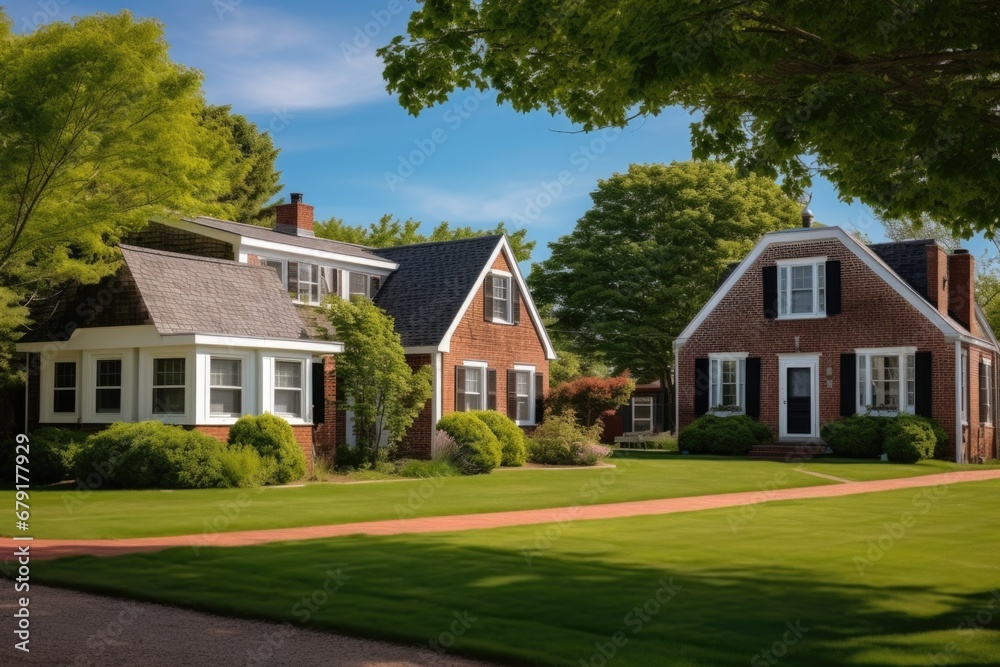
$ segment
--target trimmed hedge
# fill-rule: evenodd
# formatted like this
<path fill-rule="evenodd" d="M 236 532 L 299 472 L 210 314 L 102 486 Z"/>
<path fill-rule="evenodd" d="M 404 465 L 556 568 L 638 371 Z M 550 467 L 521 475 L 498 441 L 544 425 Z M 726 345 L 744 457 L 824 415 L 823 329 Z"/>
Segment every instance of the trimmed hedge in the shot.
<path fill-rule="evenodd" d="M 854 415 L 825 425 L 821 430 L 821 436 L 823 440 L 832 450 L 835 456 L 847 458 L 856 458 L 863 459 L 880 457 L 884 451 L 885 430 L 888 423 L 897 418 L 891 417 L 874 416 L 865 414 Z"/>
<path fill-rule="evenodd" d="M 534 463 L 550 465 L 575 465 L 590 466 L 595 465 L 612 453 L 610 448 L 595 443 L 590 430 L 579 426 L 572 411 L 559 415 L 551 414 L 537 427 L 527 443 L 528 459 Z"/>
<path fill-rule="evenodd" d="M 475 411 L 470 413 L 482 420 L 500 442 L 502 453 L 501 466 L 523 466 L 527 456 L 524 432 L 515 422 L 505 415 L 491 410 Z"/>
<path fill-rule="evenodd" d="M 288 422 L 277 416 L 267 413 L 261 415 L 244 415 L 231 427 L 228 438 L 229 445 L 234 448 L 252 448 L 260 457 L 263 472 L 262 477 L 264 484 L 284 484 L 304 477 L 307 471 L 307 463 L 304 455 L 294 436 L 294 432 Z"/>
<path fill-rule="evenodd" d="M 901 415 L 888 423 L 885 428 L 884 451 L 890 461 L 901 463 L 915 463 L 920 460 L 933 457 L 937 440 L 932 422 L 928 419 L 909 415 Z"/>
<path fill-rule="evenodd" d="M 487 425 L 472 413 L 456 412 L 443 417 L 437 424 L 437 429 L 445 432 L 454 440 L 456 449 L 453 453 L 453 463 L 466 475 L 489 473 L 502 463 L 502 448 L 500 442 Z"/>
<path fill-rule="evenodd" d="M 737 415 L 722 417 L 707 413 L 693 422 L 682 431 L 678 440 L 678 448 L 691 454 L 704 455 L 747 456 L 755 445 L 772 443 L 774 438 L 770 428 L 745 415 Z"/>
<path fill-rule="evenodd" d="M 97 486 L 128 488 L 198 488 L 254 486 L 260 480 L 260 460 L 255 452 L 235 451 L 208 435 L 155 421 L 136 423 L 116 423 L 105 430 L 89 437 L 77 453 L 74 466 L 76 477 L 87 480 L 90 487 L 95 473 L 100 477 Z"/>
<path fill-rule="evenodd" d="M 73 461 L 76 453 L 88 437 L 87 433 L 79 430 L 51 427 L 43 427 L 28 434 L 29 464 L 25 466 L 29 469 L 28 476 L 31 486 L 54 484 L 73 478 Z M 16 441 L 12 440 L 3 443 L 2 461 L 0 459 L 0 478 L 4 484 L 14 484 L 16 465 Z"/>

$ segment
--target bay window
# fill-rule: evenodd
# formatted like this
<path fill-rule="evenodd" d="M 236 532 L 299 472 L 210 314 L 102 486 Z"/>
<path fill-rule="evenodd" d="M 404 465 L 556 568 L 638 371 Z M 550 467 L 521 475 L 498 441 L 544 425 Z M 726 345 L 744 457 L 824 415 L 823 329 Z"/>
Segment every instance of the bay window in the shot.
<path fill-rule="evenodd" d="M 96 361 L 95 411 L 100 414 L 116 414 L 121 412 L 122 402 L 122 359 L 103 359 Z"/>
<path fill-rule="evenodd" d="M 77 379 L 77 366 L 75 362 L 55 362 L 54 367 L 53 404 L 53 413 L 64 414 L 76 412 Z"/>
<path fill-rule="evenodd" d="M 231 418 L 242 416 L 242 361 L 238 359 L 219 358 L 213 357 L 210 362 L 210 406 L 209 411 L 211 417 Z"/>
<path fill-rule="evenodd" d="M 152 414 L 157 415 L 181 415 L 185 413 L 185 372 L 186 360 L 182 358 L 159 358 L 153 360 Z"/>
<path fill-rule="evenodd" d="M 301 361 L 284 361 L 276 360 L 274 366 L 274 385 L 273 395 L 274 413 L 280 416 L 301 418 L 303 414 L 302 406 L 303 400 L 303 374 Z"/>

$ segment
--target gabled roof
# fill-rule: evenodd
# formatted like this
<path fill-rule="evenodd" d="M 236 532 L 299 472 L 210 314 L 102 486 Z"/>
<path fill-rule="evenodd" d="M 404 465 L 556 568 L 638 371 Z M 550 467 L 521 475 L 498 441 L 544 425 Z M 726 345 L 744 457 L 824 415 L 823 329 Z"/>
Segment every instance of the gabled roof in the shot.
<path fill-rule="evenodd" d="M 374 303 L 394 317 L 396 330 L 400 333 L 404 347 L 423 346 L 436 346 L 441 343 L 471 291 L 477 289 L 484 266 L 488 267 L 502 238 L 499 234 L 460 240 L 400 246 L 375 250 L 379 255 L 398 264 L 399 268 L 388 277 L 375 296 Z"/>
<path fill-rule="evenodd" d="M 729 276 L 709 301 L 676 339 L 676 344 L 681 345 L 694 333 L 763 252 L 772 244 L 832 239 L 839 241 L 894 289 L 915 308 L 946 335 L 956 336 L 966 341 L 981 344 L 995 345 L 993 339 L 985 340 L 974 336 L 954 319 L 939 312 L 924 295 L 892 268 L 889 262 L 882 258 L 876 250 L 863 243 L 839 227 L 825 227 L 800 228 L 767 233 L 750 253 Z M 919 282 L 913 274 L 916 270 L 911 262 L 924 241 L 910 242 L 910 248 L 899 251 L 899 257 L 894 253 L 885 253 L 914 281 Z M 926 254 L 926 249 L 919 251 Z"/>
<path fill-rule="evenodd" d="M 273 269 L 224 260 L 206 258 L 122 245 L 121 250 L 126 265 L 153 325 L 161 335 L 184 334 L 208 334 L 271 339 L 308 339 L 306 331 L 292 302 Z"/>
<path fill-rule="evenodd" d="M 315 250 L 378 262 L 382 262 L 383 258 L 375 254 L 369 249 L 357 245 L 320 238 L 304 236 L 297 236 L 276 231 L 272 229 L 248 224 L 228 221 L 207 217 L 200 216 L 192 219 L 184 219 L 189 223 L 257 240 L 283 244 L 311 250 Z"/>

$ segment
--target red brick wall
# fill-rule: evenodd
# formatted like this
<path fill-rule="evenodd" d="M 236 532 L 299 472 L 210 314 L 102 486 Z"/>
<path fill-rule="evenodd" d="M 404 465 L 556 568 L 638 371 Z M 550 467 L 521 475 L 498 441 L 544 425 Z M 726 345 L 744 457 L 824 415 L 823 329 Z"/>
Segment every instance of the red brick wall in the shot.
<path fill-rule="evenodd" d="M 910 346 L 932 353 L 933 393 L 933 416 L 954 439 L 955 411 L 954 396 L 955 348 L 940 331 L 842 244 L 834 239 L 809 242 L 772 245 L 762 254 L 680 350 L 677 369 L 678 379 L 679 425 L 682 429 L 694 419 L 694 359 L 715 352 L 744 352 L 761 357 L 761 422 L 778 432 L 778 354 L 797 353 L 820 353 L 820 424 L 840 419 L 840 353 L 854 353 L 855 348 Z M 842 314 L 815 320 L 770 320 L 763 316 L 761 269 L 779 259 L 820 256 L 841 261 L 842 281 Z"/>
<path fill-rule="evenodd" d="M 337 439 L 338 425 L 338 412 L 336 406 L 336 361 L 334 355 L 326 355 L 324 359 L 324 377 L 325 419 L 324 423 L 315 425 L 313 431 L 313 442 L 315 443 L 317 455 L 332 460 L 338 442 L 344 442 Z"/>
<path fill-rule="evenodd" d="M 935 244 L 927 246 L 928 275 L 927 284 L 929 299 L 943 315 L 948 315 L 948 259 L 944 249 Z"/>
<path fill-rule="evenodd" d="M 954 254 L 948 256 L 948 308 L 953 315 L 976 336 L 983 336 L 974 315 L 975 306 L 973 286 L 974 282 L 974 260 L 972 255 L 968 253 Z"/>
<path fill-rule="evenodd" d="M 488 362 L 489 367 L 497 370 L 497 411 L 506 414 L 507 406 L 506 370 L 513 370 L 515 364 L 534 365 L 537 373 L 543 374 L 547 393 L 549 365 L 540 333 L 534 326 L 524 300 L 521 300 L 520 325 L 514 326 L 484 321 L 484 305 L 483 288 L 480 284 L 468 310 L 451 338 L 451 352 L 443 354 L 442 385 L 443 415 L 455 410 L 455 368 L 467 360 Z M 510 272 L 512 267 L 502 252 L 491 268 Z"/>
<path fill-rule="evenodd" d="M 407 458 L 430 459 L 432 455 L 433 421 L 433 409 L 432 400 L 428 400 L 401 443 L 399 449 L 399 456 Z M 414 371 L 431 364 L 431 355 L 427 354 L 407 355 L 406 360 L 408 364 Z"/>
<path fill-rule="evenodd" d="M 983 359 L 991 360 L 995 375 L 997 364 L 996 354 L 987 349 L 970 346 L 968 355 L 969 367 L 968 425 L 963 426 L 964 438 L 967 444 L 965 453 L 967 462 L 975 462 L 981 460 L 996 458 L 998 454 L 995 446 L 994 433 L 995 424 L 985 425 L 983 421 L 993 421 L 987 416 L 981 414 L 980 405 L 980 392 L 979 362 Z M 993 395 L 992 400 L 994 407 L 997 399 Z"/>

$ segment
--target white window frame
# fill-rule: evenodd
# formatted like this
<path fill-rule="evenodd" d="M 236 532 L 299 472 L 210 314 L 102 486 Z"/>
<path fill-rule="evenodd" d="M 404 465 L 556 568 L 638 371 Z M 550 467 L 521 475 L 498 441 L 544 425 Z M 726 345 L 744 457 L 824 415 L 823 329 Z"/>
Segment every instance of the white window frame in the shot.
<path fill-rule="evenodd" d="M 160 419 L 166 417 L 181 417 L 186 416 L 188 403 L 191 365 L 187 357 L 183 355 L 159 355 L 151 356 L 150 365 L 150 382 L 149 386 L 150 412 L 154 419 Z M 156 385 L 156 362 L 162 360 L 183 360 L 184 385 Z M 183 403 L 185 408 L 180 412 L 156 412 L 155 403 L 155 394 L 157 389 L 182 389 L 184 398 Z"/>
<path fill-rule="evenodd" d="M 78 423 L 80 419 L 87 393 L 84 389 L 85 364 L 78 353 L 67 353 L 63 352 L 49 358 L 43 354 L 41 358 L 39 372 L 40 412 L 39 416 L 41 423 Z M 71 413 L 65 412 L 56 413 L 54 409 L 55 369 L 55 363 L 76 363 L 76 390 L 75 411 Z"/>
<path fill-rule="evenodd" d="M 206 370 L 206 381 L 207 385 L 205 409 L 207 417 L 212 420 L 235 420 L 247 413 L 246 407 L 248 390 L 247 383 L 247 361 L 245 357 L 238 356 L 209 354 L 207 359 Z M 239 363 L 240 386 L 214 385 L 212 378 L 212 364 L 214 360 L 227 361 L 234 361 Z M 229 390 L 238 389 L 240 392 L 239 413 L 231 414 L 213 413 L 212 408 L 212 393 L 213 389 Z"/>
<path fill-rule="evenodd" d="M 79 410 L 79 403 L 80 365 L 78 361 L 74 360 L 61 360 L 57 359 L 52 361 L 52 386 L 49 394 L 51 402 L 51 411 L 53 415 L 65 416 L 74 416 L 78 414 Z M 74 382 L 73 387 L 58 387 L 56 382 L 57 378 L 56 367 L 61 364 L 72 364 L 74 368 L 73 378 Z M 58 392 L 69 392 L 73 391 L 73 410 L 69 411 L 56 411 L 56 396 Z"/>
<path fill-rule="evenodd" d="M 827 257 L 812 257 L 781 260 L 777 260 L 778 280 L 778 314 L 777 318 L 781 320 L 825 318 L 828 298 L 828 291 L 825 272 Z M 810 267 L 812 271 L 812 306 L 810 312 L 798 313 L 791 313 L 792 297 L 792 276 L 793 268 Z M 820 273 L 822 268 L 822 286 L 820 286 Z"/>
<path fill-rule="evenodd" d="M 961 351 L 961 367 L 960 371 L 961 387 L 961 395 L 960 412 L 962 425 L 968 425 L 969 383 L 969 359 L 968 350 L 964 348 Z"/>
<path fill-rule="evenodd" d="M 308 387 L 308 372 L 305 359 L 275 357 L 271 365 L 270 402 L 274 414 L 283 418 L 290 422 L 307 421 L 308 417 L 307 401 Z M 276 375 L 278 363 L 291 363 L 300 365 L 300 388 L 276 387 Z M 277 391 L 296 391 L 300 391 L 299 398 L 299 414 L 283 413 L 276 410 L 276 404 L 275 395 Z"/>
<path fill-rule="evenodd" d="M 746 413 L 746 360 L 749 355 L 745 352 L 737 353 L 715 353 L 709 354 L 709 375 L 710 379 L 709 396 L 709 410 L 718 416 L 726 416 Z M 734 405 L 738 406 L 738 410 L 723 410 L 721 402 L 722 398 L 722 381 L 723 363 L 736 363 L 736 401 Z"/>
<path fill-rule="evenodd" d="M 99 417 L 112 416 L 122 417 L 126 411 L 125 391 L 126 365 L 123 355 L 103 355 L 95 356 L 92 360 L 94 381 L 92 387 L 93 391 L 92 396 L 93 401 L 92 406 L 93 413 Z M 106 361 L 118 361 L 120 365 L 119 384 L 116 386 L 99 386 L 99 364 Z M 98 405 L 97 394 L 100 389 L 117 389 L 119 392 L 119 409 L 115 412 L 98 411 Z"/>
<path fill-rule="evenodd" d="M 631 432 L 636 433 L 649 432 L 653 431 L 655 404 L 652 396 L 632 396 L 632 417 Z M 636 417 L 636 407 L 640 405 L 649 408 L 649 418 L 640 419 Z M 649 422 L 649 427 L 644 429 L 637 426 L 638 421 Z"/>
<path fill-rule="evenodd" d="M 298 301 L 307 305 L 319 305 L 322 301 L 322 268 L 319 264 L 315 264 L 308 262 L 297 262 L 298 280 L 297 279 Z M 304 280 L 304 269 L 308 269 L 310 280 Z M 309 286 L 309 290 L 303 291 L 303 285 Z M 315 289 L 315 299 L 313 298 Z"/>
<path fill-rule="evenodd" d="M 992 426 L 992 415 L 994 399 L 993 394 L 993 379 L 992 358 L 984 357 L 980 360 L 983 365 L 989 369 L 989 375 L 988 382 L 984 383 L 981 375 L 979 379 L 980 391 L 980 423 L 985 426 Z M 981 400 L 983 388 L 986 390 L 986 405 L 985 416 L 982 407 L 982 400 Z"/>
<path fill-rule="evenodd" d="M 527 419 L 516 419 L 515 423 L 519 425 L 532 425 L 536 423 L 535 405 L 536 401 L 535 390 L 535 383 L 536 368 L 534 365 L 520 364 L 515 364 L 512 370 L 516 373 L 526 373 L 528 376 L 528 392 L 526 396 L 528 408 L 528 414 Z M 520 394 L 516 394 L 520 398 Z"/>
<path fill-rule="evenodd" d="M 263 256 L 258 256 L 258 261 L 264 266 L 269 266 L 275 269 L 281 283 L 287 292 L 287 261 L 278 258 Z"/>
<path fill-rule="evenodd" d="M 513 324 L 513 317 L 512 313 L 514 280 L 512 274 L 508 272 L 494 269 L 488 273 L 488 277 L 492 282 L 492 293 L 493 313 L 490 313 L 491 321 L 497 324 Z M 504 305 L 503 309 L 504 313 L 502 317 L 497 317 L 497 305 L 496 289 L 498 280 L 503 282 L 506 295 L 503 301 Z"/>
<path fill-rule="evenodd" d="M 487 376 L 488 362 L 482 361 L 463 361 L 462 366 L 466 371 L 466 389 L 468 386 L 468 374 L 470 370 L 478 372 L 479 378 L 479 390 L 478 394 L 479 400 L 479 407 L 468 407 L 468 398 L 469 394 L 463 387 L 463 394 L 466 398 L 466 405 L 460 410 L 455 406 L 456 411 L 486 410 L 487 401 L 487 386 L 486 388 Z"/>
<path fill-rule="evenodd" d="M 856 384 L 854 391 L 857 403 L 856 409 L 859 414 L 870 414 L 878 416 L 896 416 L 900 414 L 915 414 L 915 361 L 916 347 L 897 347 L 895 348 L 878 348 L 856 349 Z M 899 385 L 898 393 L 900 404 L 898 410 L 875 410 L 872 401 L 871 357 L 898 357 L 899 377 L 897 381 Z M 914 403 L 909 400 L 909 387 L 912 382 L 914 389 Z M 911 357 L 914 363 L 910 363 Z"/>
<path fill-rule="evenodd" d="M 371 299 L 375 296 L 372 291 L 372 279 L 376 275 L 358 271 L 348 271 L 347 290 L 348 298 L 355 295 L 361 295 Z M 364 291 L 362 292 L 355 291 L 353 287 L 353 280 L 355 276 L 360 276 L 364 278 Z"/>

